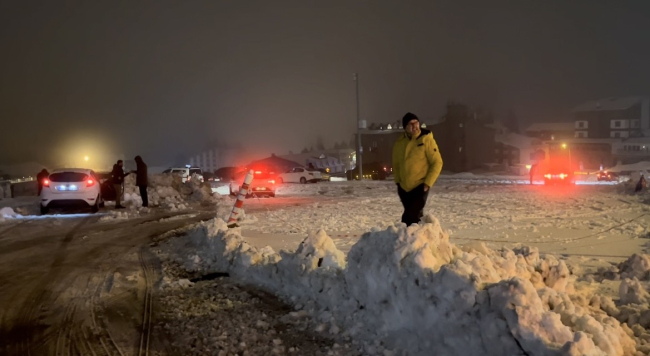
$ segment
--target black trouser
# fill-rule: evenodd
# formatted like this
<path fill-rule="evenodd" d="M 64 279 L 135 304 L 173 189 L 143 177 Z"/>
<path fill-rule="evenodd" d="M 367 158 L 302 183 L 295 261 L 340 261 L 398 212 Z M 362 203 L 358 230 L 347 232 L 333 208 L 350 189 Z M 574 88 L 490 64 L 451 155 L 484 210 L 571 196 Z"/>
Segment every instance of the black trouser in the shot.
<path fill-rule="evenodd" d="M 142 206 L 144 207 L 148 207 L 148 199 L 147 190 L 147 186 L 139 186 L 140 193 L 142 200 Z"/>
<path fill-rule="evenodd" d="M 398 194 L 404 208 L 404 212 L 402 216 L 402 222 L 409 226 L 413 224 L 417 224 L 423 216 L 423 212 L 429 193 L 424 191 L 424 184 L 421 184 L 412 190 L 407 192 L 398 185 Z"/>

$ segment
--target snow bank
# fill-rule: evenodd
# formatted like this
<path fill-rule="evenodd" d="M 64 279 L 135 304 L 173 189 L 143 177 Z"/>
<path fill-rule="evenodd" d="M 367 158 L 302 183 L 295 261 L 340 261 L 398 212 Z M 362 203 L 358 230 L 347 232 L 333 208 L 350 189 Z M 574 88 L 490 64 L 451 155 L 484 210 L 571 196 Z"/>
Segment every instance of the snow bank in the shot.
<path fill-rule="evenodd" d="M 160 206 L 175 211 L 187 209 L 187 201 L 203 203 L 215 203 L 223 199 L 213 194 L 209 184 L 202 183 L 197 179 L 193 179 L 186 183 L 182 183 L 181 178 L 170 174 L 157 174 L 153 175 L 149 175 L 149 185 L 147 190 L 150 206 Z M 135 185 L 136 177 L 135 173 L 125 177 L 124 201 L 131 202 L 135 205 L 142 205 L 142 200 L 140 196 L 139 188 Z"/>
<path fill-rule="evenodd" d="M 616 172 L 643 171 L 650 171 L 650 162 L 646 161 L 636 163 L 632 164 L 617 164 L 616 166 L 609 168 L 607 168 L 607 171 Z"/>
<path fill-rule="evenodd" d="M 368 341 L 367 353 L 382 353 L 381 348 L 401 350 L 410 355 L 513 355 L 517 354 L 544 355 L 629 355 L 634 353 L 635 343 L 617 321 L 603 312 L 590 307 L 584 298 L 570 298 L 573 291 L 572 277 L 565 263 L 551 256 L 542 258 L 536 248 L 494 251 L 481 244 L 462 249 L 452 244 L 437 219 L 430 215 L 425 218 L 426 223 L 409 227 L 400 224 L 384 230 L 366 233 L 351 249 L 346 259 L 323 230 L 310 234 L 294 253 L 283 251 L 277 253 L 268 247 L 259 250 L 243 240 L 239 229 L 227 229 L 225 222 L 217 219 L 203 223 L 185 237 L 170 241 L 169 252 L 190 271 L 228 272 L 236 278 L 267 289 L 290 300 L 322 323 L 316 330 L 336 334 L 344 330 L 344 335 Z M 381 339 L 384 346 L 375 346 L 376 339 Z"/>

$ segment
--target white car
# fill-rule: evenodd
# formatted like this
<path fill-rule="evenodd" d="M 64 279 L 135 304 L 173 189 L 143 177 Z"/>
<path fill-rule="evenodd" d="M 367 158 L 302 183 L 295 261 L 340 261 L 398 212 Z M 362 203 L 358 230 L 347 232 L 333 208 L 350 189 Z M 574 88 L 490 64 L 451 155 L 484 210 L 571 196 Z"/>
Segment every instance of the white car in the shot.
<path fill-rule="evenodd" d="M 305 184 L 308 182 L 316 183 L 322 180 L 321 172 L 317 170 L 312 170 L 300 167 L 296 167 L 286 172 L 279 174 L 276 180 L 278 184 L 283 183 L 298 183 Z"/>
<path fill-rule="evenodd" d="M 178 174 L 181 178 L 182 182 L 184 183 L 190 180 L 195 173 L 200 182 L 204 182 L 203 172 L 200 168 L 196 167 L 184 167 L 182 168 L 171 168 L 164 171 L 163 173 L 167 173 Z"/>
<path fill-rule="evenodd" d="M 40 195 L 40 206 L 42 214 L 47 214 L 50 207 L 61 207 L 79 205 L 91 208 L 93 213 L 98 211 L 103 204 L 101 193 L 100 182 L 95 172 L 89 169 L 81 169 L 77 168 L 67 169 L 56 169 L 42 182 L 43 188 Z"/>

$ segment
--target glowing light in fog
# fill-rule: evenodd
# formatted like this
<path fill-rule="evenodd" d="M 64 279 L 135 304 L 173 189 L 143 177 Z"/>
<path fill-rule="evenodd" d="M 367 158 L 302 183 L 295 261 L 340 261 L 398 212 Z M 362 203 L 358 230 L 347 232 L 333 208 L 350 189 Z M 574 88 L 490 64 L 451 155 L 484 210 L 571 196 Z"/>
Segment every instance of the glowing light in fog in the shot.
<path fill-rule="evenodd" d="M 84 161 L 88 162 L 89 161 L 89 157 L 88 156 L 84 156 Z"/>

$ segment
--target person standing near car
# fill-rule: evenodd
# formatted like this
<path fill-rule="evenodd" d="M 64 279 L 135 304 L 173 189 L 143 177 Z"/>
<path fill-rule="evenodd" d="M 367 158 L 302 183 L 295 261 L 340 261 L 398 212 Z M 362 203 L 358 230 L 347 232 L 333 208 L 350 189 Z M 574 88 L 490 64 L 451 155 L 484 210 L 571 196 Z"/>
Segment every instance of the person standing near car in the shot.
<path fill-rule="evenodd" d="M 45 168 L 40 172 L 38 173 L 36 179 L 37 179 L 38 187 L 38 195 L 39 197 L 43 188 L 44 180 L 49 177 L 49 173 Z"/>
<path fill-rule="evenodd" d="M 427 200 L 429 191 L 437 179 L 441 171 L 443 163 L 442 158 L 431 131 L 420 128 L 420 123 L 417 116 L 409 112 L 403 117 L 402 121 L 405 132 L 399 137 L 394 145 L 392 155 L 394 179 L 398 189 L 398 194 L 404 209 L 401 221 L 407 225 L 417 224 L 423 216 L 423 210 Z"/>
<path fill-rule="evenodd" d="M 123 188 L 124 178 L 130 173 L 124 173 L 123 166 L 124 165 L 122 160 L 118 160 L 116 164 L 113 167 L 112 173 L 111 173 L 113 185 L 115 190 L 116 198 L 116 209 L 124 209 L 125 207 L 121 205 L 121 201 L 123 193 Z"/>
<path fill-rule="evenodd" d="M 141 156 L 136 156 L 134 160 L 135 160 L 136 164 L 136 184 L 139 188 L 140 193 L 142 200 L 142 207 L 148 207 L 148 197 L 147 193 L 148 181 L 147 165 L 142 160 Z"/>
<path fill-rule="evenodd" d="M 531 167 L 529 172 L 530 180 L 530 185 L 533 185 L 534 183 L 534 179 L 537 172 L 538 163 L 533 163 Z"/>

